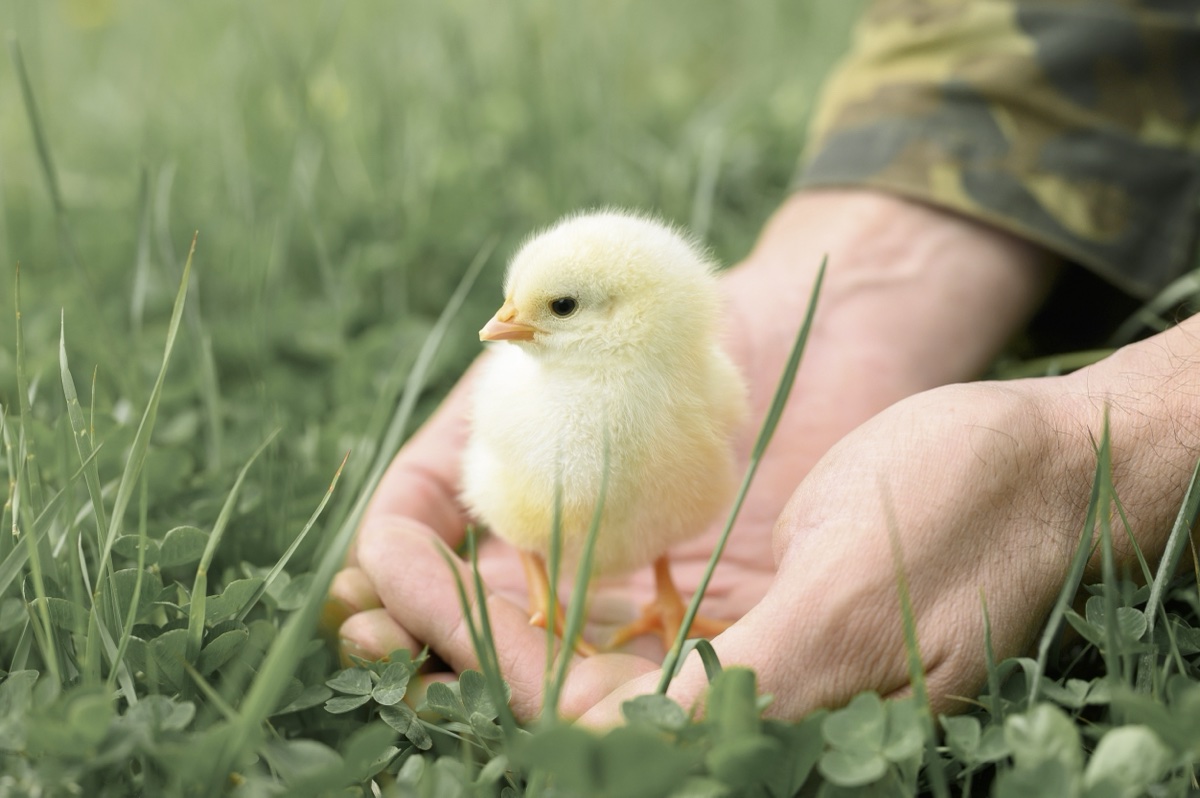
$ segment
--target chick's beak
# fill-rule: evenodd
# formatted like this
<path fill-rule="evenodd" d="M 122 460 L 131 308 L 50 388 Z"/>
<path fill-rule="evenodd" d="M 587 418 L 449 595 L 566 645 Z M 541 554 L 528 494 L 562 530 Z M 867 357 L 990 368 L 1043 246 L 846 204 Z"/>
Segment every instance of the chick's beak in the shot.
<path fill-rule="evenodd" d="M 479 332 L 480 341 L 531 341 L 538 330 L 531 325 L 517 321 L 517 309 L 511 300 L 506 299 L 503 305 Z"/>

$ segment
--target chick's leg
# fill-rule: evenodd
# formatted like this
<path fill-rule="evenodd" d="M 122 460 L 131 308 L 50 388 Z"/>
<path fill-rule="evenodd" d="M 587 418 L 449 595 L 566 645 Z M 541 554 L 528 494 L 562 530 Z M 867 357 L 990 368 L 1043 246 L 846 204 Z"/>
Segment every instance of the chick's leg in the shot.
<path fill-rule="evenodd" d="M 668 651 L 674 643 L 686 611 L 686 606 L 672 580 L 667 556 L 663 555 L 654 561 L 656 589 L 656 598 L 644 607 L 642 614 L 638 619 L 618 630 L 609 641 L 608 648 L 616 648 L 636 637 L 658 631 Z M 724 631 L 730 624 L 724 621 L 697 616 L 693 620 L 689 632 L 691 637 L 711 637 Z"/>
<path fill-rule="evenodd" d="M 530 613 L 530 625 L 547 628 L 549 616 L 550 594 L 550 585 L 546 565 L 541 555 L 520 550 L 519 554 L 525 573 L 529 595 Z M 555 606 L 554 621 L 554 631 L 557 636 L 561 637 L 565 628 L 565 615 L 562 602 L 558 601 Z M 576 652 L 583 656 L 589 656 L 599 653 L 597 649 L 580 637 L 575 646 Z"/>

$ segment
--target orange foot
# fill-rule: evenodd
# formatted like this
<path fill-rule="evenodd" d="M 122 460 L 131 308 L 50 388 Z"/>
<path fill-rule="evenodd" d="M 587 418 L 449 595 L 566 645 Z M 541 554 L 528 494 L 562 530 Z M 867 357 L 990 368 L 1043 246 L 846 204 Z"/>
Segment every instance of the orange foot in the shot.
<path fill-rule="evenodd" d="M 618 630 L 608 643 L 608 648 L 617 648 L 636 637 L 659 631 L 665 648 L 669 650 L 674 643 L 687 608 L 673 583 L 670 573 L 668 559 L 665 555 L 655 560 L 654 566 L 656 586 L 656 598 L 644 607 L 642 614 L 638 619 Z M 690 637 L 712 637 L 724 631 L 730 626 L 730 622 L 698 616 L 693 619 L 689 632 Z"/>
<path fill-rule="evenodd" d="M 531 611 L 530 624 L 545 629 L 547 625 L 550 599 L 549 580 L 544 560 L 537 554 L 521 551 L 520 558 L 525 570 L 527 585 L 529 590 Z M 565 628 L 565 615 L 562 602 L 558 601 L 555 607 L 554 631 L 560 638 Z M 575 645 L 575 651 L 582 656 L 591 656 L 598 653 L 598 649 L 584 640 L 581 635 Z"/>

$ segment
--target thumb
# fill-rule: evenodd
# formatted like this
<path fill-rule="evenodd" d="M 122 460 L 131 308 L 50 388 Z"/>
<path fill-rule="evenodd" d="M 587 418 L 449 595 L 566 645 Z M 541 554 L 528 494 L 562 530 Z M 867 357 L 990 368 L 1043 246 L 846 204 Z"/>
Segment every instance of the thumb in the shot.
<path fill-rule="evenodd" d="M 742 619 L 711 641 L 722 665 L 748 667 L 761 675 L 777 673 L 775 646 L 770 643 L 779 637 L 779 615 L 768 623 L 768 616 L 775 614 L 762 606 L 769 600 L 765 599 Z M 579 723 L 596 728 L 607 728 L 624 723 L 622 708 L 624 703 L 639 696 L 655 693 L 662 678 L 663 669 L 657 668 L 621 684 L 581 714 Z M 701 712 L 709 684 L 707 673 L 699 654 L 693 651 L 684 660 L 678 672 L 671 681 L 666 694 L 687 710 Z"/>

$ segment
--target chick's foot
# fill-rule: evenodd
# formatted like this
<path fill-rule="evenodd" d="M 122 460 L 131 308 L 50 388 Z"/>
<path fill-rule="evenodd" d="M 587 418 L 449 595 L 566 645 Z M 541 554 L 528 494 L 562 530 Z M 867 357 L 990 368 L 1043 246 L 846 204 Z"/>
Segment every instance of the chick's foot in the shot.
<path fill-rule="evenodd" d="M 550 593 L 549 580 L 545 563 L 541 556 L 534 553 L 521 551 L 520 558 L 525 571 L 530 603 L 530 625 L 546 629 L 549 617 Z M 561 638 L 565 625 L 565 613 L 561 601 L 556 601 L 555 606 L 554 633 Z M 598 649 L 580 636 L 575 645 L 575 652 L 582 656 L 591 656 L 598 653 Z"/>
<path fill-rule="evenodd" d="M 656 599 L 644 606 L 640 618 L 617 630 L 605 648 L 614 649 L 639 636 L 656 632 L 660 634 L 665 649 L 669 650 L 676 639 L 686 611 L 686 606 L 674 584 L 670 574 L 668 558 L 664 555 L 654 562 L 656 589 Z M 730 626 L 730 622 L 698 616 L 694 618 L 689 631 L 689 637 L 712 637 L 724 631 Z"/>

